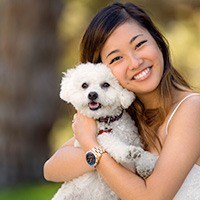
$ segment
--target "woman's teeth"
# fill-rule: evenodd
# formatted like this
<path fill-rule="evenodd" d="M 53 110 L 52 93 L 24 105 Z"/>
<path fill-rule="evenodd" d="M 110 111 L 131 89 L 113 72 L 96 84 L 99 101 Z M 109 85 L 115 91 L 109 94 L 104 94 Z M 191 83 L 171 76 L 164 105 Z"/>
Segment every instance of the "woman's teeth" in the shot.
<path fill-rule="evenodd" d="M 147 68 L 140 73 L 134 76 L 134 79 L 137 80 L 141 79 L 147 75 L 150 71 L 150 67 Z"/>

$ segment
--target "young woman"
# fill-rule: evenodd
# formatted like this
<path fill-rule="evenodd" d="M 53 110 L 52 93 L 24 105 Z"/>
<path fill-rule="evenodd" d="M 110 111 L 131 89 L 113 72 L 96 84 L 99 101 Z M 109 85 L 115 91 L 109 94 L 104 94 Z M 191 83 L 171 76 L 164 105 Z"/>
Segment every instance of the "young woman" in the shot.
<path fill-rule="evenodd" d="M 100 160 L 95 169 L 89 166 L 85 161 L 85 152 L 95 147 L 99 147 L 96 137 L 96 123 L 91 119 L 87 118 L 79 113 L 75 114 L 72 127 L 74 132 L 75 137 L 80 143 L 82 148 L 73 148 L 74 137 L 64 145 L 45 163 L 44 170 L 45 179 L 53 181 L 66 181 L 79 176 L 91 170 L 97 170 L 106 182 L 118 195 L 122 199 L 147 200 L 169 200 L 173 199 L 178 200 L 200 200 L 200 94 L 191 92 L 193 91 L 180 74 L 176 71 L 171 62 L 167 44 L 164 38 L 152 22 L 148 15 L 141 9 L 133 4 L 129 3 L 115 3 L 101 10 L 93 19 L 86 31 L 81 44 L 81 62 L 91 62 L 95 63 L 102 62 L 110 68 L 119 81 L 122 86 L 135 93 L 137 98 L 129 109 L 129 112 L 136 122 L 144 144 L 146 149 L 155 154 L 159 154 L 159 158 L 155 168 L 151 176 L 145 180 L 116 163 L 106 152 L 102 154 Z"/>

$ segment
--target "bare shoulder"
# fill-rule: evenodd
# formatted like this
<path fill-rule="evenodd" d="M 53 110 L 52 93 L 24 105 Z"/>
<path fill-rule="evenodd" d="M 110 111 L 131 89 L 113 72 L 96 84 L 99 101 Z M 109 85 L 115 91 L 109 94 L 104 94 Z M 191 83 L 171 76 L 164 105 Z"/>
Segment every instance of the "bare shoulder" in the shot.
<path fill-rule="evenodd" d="M 189 104 L 190 103 L 191 104 L 195 103 L 195 105 L 199 105 L 200 103 L 200 93 L 191 93 L 184 98 L 187 98 L 183 101 L 186 102 Z"/>
<path fill-rule="evenodd" d="M 200 117 L 200 94 L 196 93 L 192 93 L 194 94 L 187 95 L 183 100 L 174 117 L 177 118 L 177 115 L 179 119 L 182 118 L 184 119 L 185 118 L 190 121 L 190 120 L 194 120 L 194 117 Z"/>
<path fill-rule="evenodd" d="M 194 102 L 200 102 L 200 93 L 188 93 L 181 98 L 183 99 L 180 99 L 180 101 L 183 100 L 183 102 L 191 102 L 189 103 Z"/>
<path fill-rule="evenodd" d="M 179 106 L 172 119 L 169 125 L 169 129 L 183 130 L 183 133 L 190 130 L 191 134 L 193 132 L 198 133 L 200 130 L 200 124 L 199 126 L 200 118 L 200 94 L 194 93 L 196 94 L 190 94 L 185 97 Z"/>

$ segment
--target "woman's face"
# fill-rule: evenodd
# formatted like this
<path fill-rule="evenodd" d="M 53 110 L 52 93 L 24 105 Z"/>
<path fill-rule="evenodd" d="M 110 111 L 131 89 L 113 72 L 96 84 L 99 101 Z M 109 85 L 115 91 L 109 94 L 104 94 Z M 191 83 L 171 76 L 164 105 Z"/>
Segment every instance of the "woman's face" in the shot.
<path fill-rule="evenodd" d="M 161 78 L 163 74 L 164 66 L 163 57 L 161 52 L 156 42 L 147 30 L 143 28 L 133 21 L 134 22 L 127 22 L 117 27 L 107 40 L 103 47 L 101 52 L 101 56 L 102 62 L 108 66 L 111 70 L 122 86 L 129 90 L 134 92 L 139 95 L 150 93 L 156 89 L 160 82 Z"/>

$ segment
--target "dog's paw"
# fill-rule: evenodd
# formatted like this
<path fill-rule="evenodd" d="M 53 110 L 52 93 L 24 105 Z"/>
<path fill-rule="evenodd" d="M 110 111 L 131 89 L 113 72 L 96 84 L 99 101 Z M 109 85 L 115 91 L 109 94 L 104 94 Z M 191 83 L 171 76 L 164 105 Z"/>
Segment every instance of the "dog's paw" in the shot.
<path fill-rule="evenodd" d="M 143 151 L 144 153 L 144 150 L 142 148 L 133 146 L 129 146 L 128 153 L 126 157 L 127 159 L 131 160 L 135 160 L 140 158 Z"/>
<path fill-rule="evenodd" d="M 137 160 L 135 164 L 136 166 L 136 170 L 139 176 L 140 176 L 145 179 L 149 177 L 152 173 L 154 169 L 156 162 L 158 158 L 158 156 L 152 154 L 149 152 L 145 151 L 140 155 L 140 159 Z"/>
<path fill-rule="evenodd" d="M 136 167 L 136 171 L 138 175 L 144 179 L 148 178 L 152 173 L 153 171 L 153 169 L 148 166 L 145 168 L 144 167 L 140 168 Z"/>

